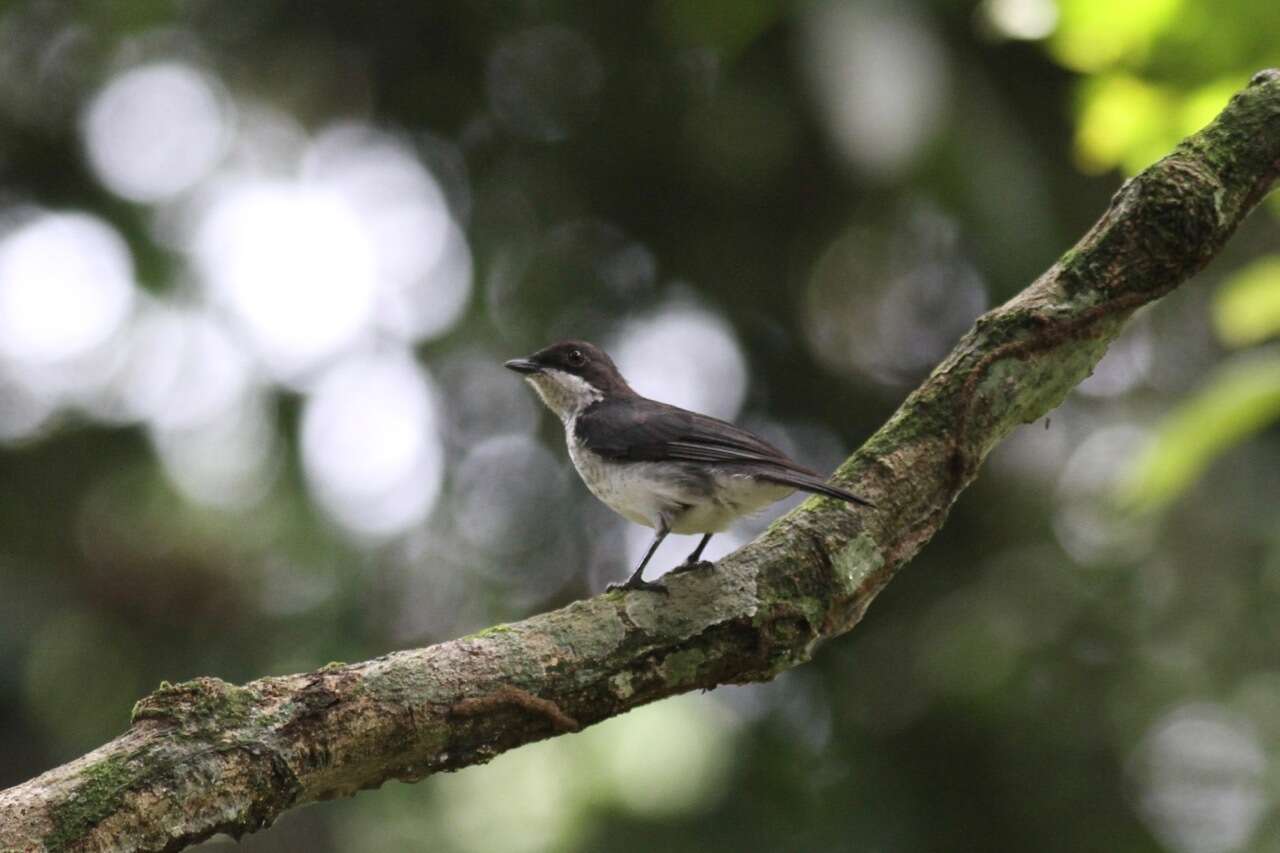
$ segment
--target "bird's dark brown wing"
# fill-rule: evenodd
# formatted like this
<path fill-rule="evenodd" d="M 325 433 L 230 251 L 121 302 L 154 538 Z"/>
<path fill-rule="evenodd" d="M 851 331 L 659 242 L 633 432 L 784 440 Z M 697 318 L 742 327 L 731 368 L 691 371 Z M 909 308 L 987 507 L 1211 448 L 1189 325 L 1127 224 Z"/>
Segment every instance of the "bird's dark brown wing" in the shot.
<path fill-rule="evenodd" d="M 746 462 L 769 463 L 806 470 L 794 463 L 779 449 L 751 433 L 725 421 L 640 397 L 602 401 L 591 406 L 578 417 L 575 424 L 576 438 L 591 450 L 614 461 L 653 461 Z"/>
<path fill-rule="evenodd" d="M 665 461 L 746 466 L 746 472 L 758 479 L 865 505 L 869 502 L 839 487 L 826 483 L 818 473 L 792 460 L 778 448 L 746 430 L 721 420 L 637 396 L 598 402 L 587 409 L 575 421 L 575 436 L 586 448 L 610 460 L 622 462 Z"/>

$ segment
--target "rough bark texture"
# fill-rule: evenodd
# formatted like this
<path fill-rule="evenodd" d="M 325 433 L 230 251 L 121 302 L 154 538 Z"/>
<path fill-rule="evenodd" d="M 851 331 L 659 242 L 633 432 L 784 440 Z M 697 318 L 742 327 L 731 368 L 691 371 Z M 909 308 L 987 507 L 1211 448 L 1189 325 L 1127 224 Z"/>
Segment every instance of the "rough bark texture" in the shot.
<path fill-rule="evenodd" d="M 880 431 L 840 468 L 837 479 L 878 503 L 874 512 L 816 497 L 711 570 L 670 577 L 671 595 L 611 593 L 444 644 L 237 686 L 210 677 L 161 688 L 136 704 L 130 729 L 101 749 L 0 794 L 0 850 L 175 850 L 220 831 L 238 835 L 269 826 L 282 811 L 301 804 L 482 762 L 521 744 L 573 731 L 666 696 L 725 683 L 766 680 L 809 659 L 819 642 L 852 629 L 878 591 L 932 537 L 991 447 L 1016 426 L 1043 416 L 1089 373 L 1133 310 L 1166 294 L 1205 265 L 1270 188 L 1280 171 L 1280 71 L 1261 71 L 1211 125 L 1121 188 L 1098 223 L 1048 271 L 1016 298 L 985 315 Z"/>

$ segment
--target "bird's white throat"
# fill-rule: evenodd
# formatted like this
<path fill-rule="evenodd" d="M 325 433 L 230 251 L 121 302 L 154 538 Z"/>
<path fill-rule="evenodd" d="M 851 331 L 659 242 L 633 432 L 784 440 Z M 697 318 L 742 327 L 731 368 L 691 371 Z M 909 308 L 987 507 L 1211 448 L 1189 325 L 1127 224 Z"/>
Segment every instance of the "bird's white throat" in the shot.
<path fill-rule="evenodd" d="M 583 378 L 551 367 L 527 376 L 526 380 L 530 383 L 543 401 L 564 423 L 568 423 L 592 403 L 602 399 L 602 393 Z"/>

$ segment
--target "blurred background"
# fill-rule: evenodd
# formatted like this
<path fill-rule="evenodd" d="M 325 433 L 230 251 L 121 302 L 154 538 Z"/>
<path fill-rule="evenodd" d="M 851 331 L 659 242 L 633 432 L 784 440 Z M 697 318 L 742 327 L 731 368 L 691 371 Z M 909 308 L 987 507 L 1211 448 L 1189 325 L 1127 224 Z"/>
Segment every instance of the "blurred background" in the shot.
<path fill-rule="evenodd" d="M 22 1 L 0 5 L 0 787 L 20 782 L 123 731 L 133 702 L 160 682 L 211 674 L 236 682 L 442 640 L 561 605 L 626 576 L 650 537 L 593 501 L 567 464 L 560 427 L 502 362 L 570 334 L 604 344 L 641 392 L 748 424 L 825 472 L 874 430 L 982 311 L 1017 293 L 1083 233 L 1121 182 L 1209 120 L 1258 68 L 1280 64 L 1280 5 L 1271 0 L 917 0 L 343 3 L 326 0 Z M 1272 199 L 1198 280 L 1137 317 L 1097 370 L 1049 420 L 1020 430 L 995 452 L 941 534 L 882 595 L 859 628 L 776 682 L 662 702 L 572 737 L 521 749 L 488 766 L 293 812 L 243 845 L 251 851 L 477 851 L 1280 851 L 1280 205 Z M 712 559 L 749 540 L 785 507 L 712 541 Z M 694 540 L 672 536 L 654 565 L 675 565 Z"/>

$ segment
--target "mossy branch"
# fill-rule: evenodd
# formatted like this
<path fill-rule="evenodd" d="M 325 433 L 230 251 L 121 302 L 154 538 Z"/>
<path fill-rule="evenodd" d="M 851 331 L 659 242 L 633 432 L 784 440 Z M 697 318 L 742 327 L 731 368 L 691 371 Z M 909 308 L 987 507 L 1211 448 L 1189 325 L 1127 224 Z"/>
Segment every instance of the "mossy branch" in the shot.
<path fill-rule="evenodd" d="M 0 850 L 174 850 L 222 831 L 238 835 L 262 829 L 293 806 L 483 762 L 522 744 L 571 732 L 666 696 L 723 684 L 766 680 L 809 659 L 819 642 L 852 629 L 878 591 L 932 537 L 990 449 L 1015 426 L 1042 417 L 1090 372 L 1129 315 L 1186 281 L 1215 255 L 1280 174 L 1280 70 L 1257 74 L 1212 124 L 1121 188 L 1097 224 L 1045 274 L 1010 302 L 986 314 L 885 425 L 839 469 L 838 479 L 878 503 L 879 511 L 856 510 L 824 498 L 811 499 L 715 568 L 672 577 L 669 596 L 611 593 L 454 641 L 362 662 L 234 686 L 210 677 L 167 686 L 138 702 L 128 731 L 88 755 L 0 793 Z"/>

